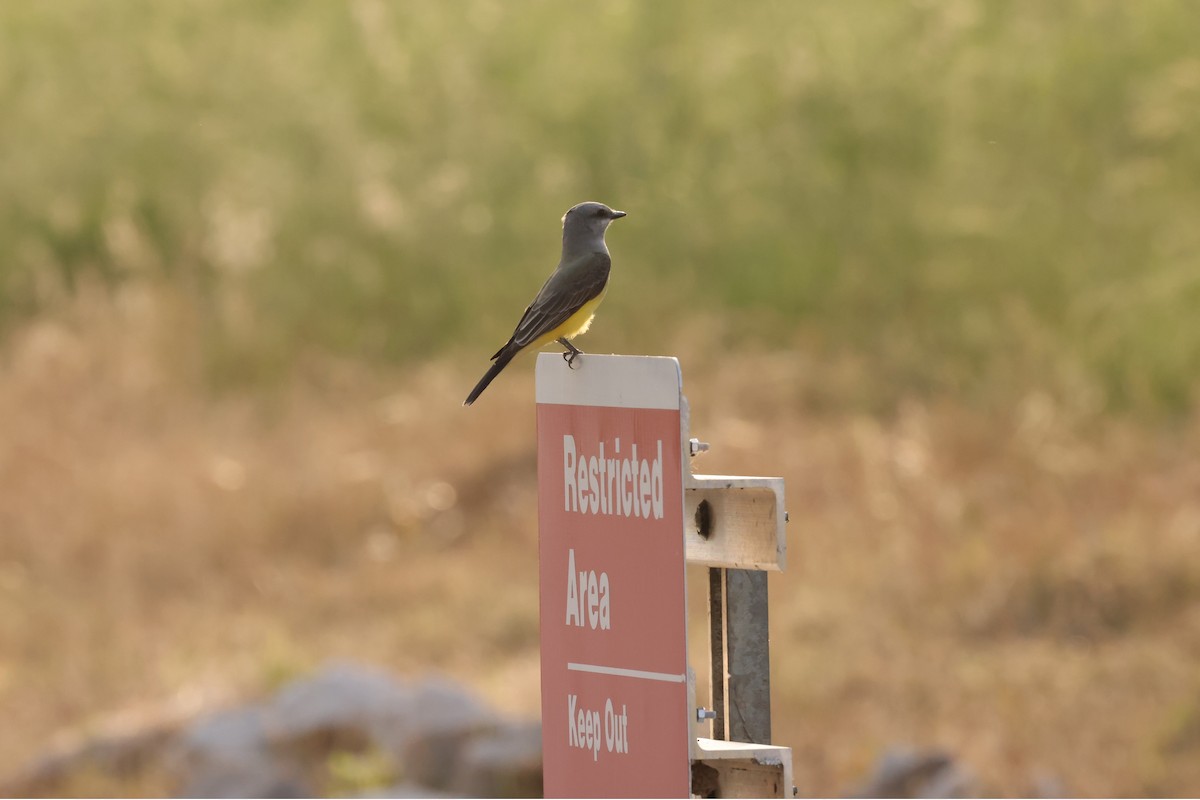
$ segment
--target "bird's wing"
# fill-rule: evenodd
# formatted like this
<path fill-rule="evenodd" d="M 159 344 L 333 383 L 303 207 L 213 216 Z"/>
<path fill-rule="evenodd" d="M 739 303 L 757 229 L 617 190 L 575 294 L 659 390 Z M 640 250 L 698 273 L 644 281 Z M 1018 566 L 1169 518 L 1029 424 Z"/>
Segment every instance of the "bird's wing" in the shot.
<path fill-rule="evenodd" d="M 559 267 L 547 280 L 520 320 L 512 336 L 512 343 L 520 347 L 524 347 L 560 325 L 585 304 L 603 291 L 609 275 L 611 264 L 609 254 L 602 252 L 594 252 Z"/>

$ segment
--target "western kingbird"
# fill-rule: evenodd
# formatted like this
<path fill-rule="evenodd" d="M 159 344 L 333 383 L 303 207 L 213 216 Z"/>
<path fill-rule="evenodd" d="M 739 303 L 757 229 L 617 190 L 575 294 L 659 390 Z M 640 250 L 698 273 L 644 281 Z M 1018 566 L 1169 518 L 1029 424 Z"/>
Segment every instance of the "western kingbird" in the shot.
<path fill-rule="evenodd" d="M 614 210 L 599 202 L 585 202 L 573 206 L 563 217 L 562 251 L 559 263 L 525 311 L 508 342 L 492 356 L 493 363 L 464 401 L 465 406 L 471 405 L 493 380 L 518 353 L 528 347 L 538 348 L 555 340 L 568 349 L 562 354 L 569 366 L 581 352 L 569 340 L 588 329 L 597 307 L 604 297 L 612 262 L 603 235 L 612 221 L 626 216 L 626 212 Z"/>

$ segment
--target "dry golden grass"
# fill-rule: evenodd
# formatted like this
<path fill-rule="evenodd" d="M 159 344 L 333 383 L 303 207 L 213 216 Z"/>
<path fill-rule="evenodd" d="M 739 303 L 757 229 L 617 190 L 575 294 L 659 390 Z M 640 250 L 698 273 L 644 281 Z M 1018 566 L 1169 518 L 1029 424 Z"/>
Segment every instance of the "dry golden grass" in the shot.
<path fill-rule="evenodd" d="M 135 723 L 254 694 L 330 658 L 362 659 L 407 674 L 436 670 L 461 677 L 504 709 L 533 715 L 538 707 L 535 471 L 530 360 L 519 361 L 471 410 L 459 407 L 486 354 L 389 372 L 315 359 L 280 388 L 252 396 L 205 391 L 186 304 L 131 286 L 112 303 L 84 296 L 66 313 L 31 324 L 11 338 L 0 356 L 0 662 L 0 775 L 9 774 L 62 733 L 93 730 L 120 711 Z M 914 399 L 887 416 L 805 411 L 840 371 L 789 352 L 732 356 L 694 331 L 679 340 L 695 433 L 713 444 L 701 467 L 707 471 L 784 475 L 789 497 L 791 569 L 771 579 L 775 738 L 793 747 L 801 792 L 829 794 L 847 789 L 889 744 L 941 746 L 962 757 L 995 794 L 1029 793 L 1043 776 L 1055 776 L 1070 794 L 1183 795 L 1200 788 L 1200 418 L 1167 430 L 1096 416 L 1048 393 L 1032 392 L 1014 406 L 988 410 Z M 692 594 L 697 642 L 702 626 L 699 591 Z"/>

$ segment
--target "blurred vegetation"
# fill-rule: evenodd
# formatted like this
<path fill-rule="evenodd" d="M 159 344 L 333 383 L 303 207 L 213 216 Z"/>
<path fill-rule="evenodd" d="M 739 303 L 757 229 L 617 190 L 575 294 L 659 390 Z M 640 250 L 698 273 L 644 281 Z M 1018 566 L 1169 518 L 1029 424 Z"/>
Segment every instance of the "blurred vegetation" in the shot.
<path fill-rule="evenodd" d="M 778 732 L 815 794 L 840 794 L 895 742 L 935 743 L 979 770 L 992 794 L 1031 795 L 1031 774 L 1061 775 L 1068 794 L 1192 795 L 1200 785 L 1200 460 L 1200 12 L 1185 0 L 798 2 L 463 0 L 456 2 L 59 1 L 0 3 L 0 424 L 0 630 L 0 777 L 43 750 L 54 732 L 121 710 L 272 686 L 332 655 L 412 673 L 433 669 L 473 683 L 511 712 L 538 709 L 535 457 L 527 381 L 497 381 L 479 415 L 457 406 L 558 256 L 558 218 L 573 202 L 595 198 L 631 212 L 608 236 L 617 263 L 612 290 L 584 350 L 681 354 L 698 430 L 712 443 L 718 472 L 783 475 L 794 503 L 791 570 L 771 587 Z M 370 753 L 331 761 L 332 789 L 363 786 L 381 771 Z M 163 794 L 164 774 L 136 787 L 84 775 L 73 794 Z M 278 389 L 208 396 L 208 386 Z"/>
<path fill-rule="evenodd" d="M 657 353 L 669 342 L 662 320 L 706 310 L 729 315 L 730 344 L 799 346 L 818 357 L 848 357 L 863 362 L 872 403 L 930 390 L 984 397 L 998 386 L 1076 387 L 1096 405 L 1158 414 L 1186 409 L 1197 399 L 1200 365 L 1200 65 L 1200 16 L 1186 0 L 842 3 L 607 2 L 583 5 L 544 2 L 384 3 L 384 2 L 9 3 L 0 6 L 0 240 L 0 325 L 7 329 L 87 282 L 146 281 L 180 291 L 201 321 L 214 379 L 240 381 L 284 367 L 311 349 L 403 361 L 437 350 L 489 354 L 557 258 L 557 219 L 575 201 L 598 198 L 631 213 L 609 237 L 619 267 L 593 347 Z"/>

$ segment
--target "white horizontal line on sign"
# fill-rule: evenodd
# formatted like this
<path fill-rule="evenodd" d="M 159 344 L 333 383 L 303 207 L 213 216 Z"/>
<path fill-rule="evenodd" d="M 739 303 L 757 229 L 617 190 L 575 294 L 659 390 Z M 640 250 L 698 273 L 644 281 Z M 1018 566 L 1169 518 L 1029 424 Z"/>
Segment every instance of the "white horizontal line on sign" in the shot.
<path fill-rule="evenodd" d="M 675 683 L 683 683 L 686 678 L 685 674 L 675 674 L 614 667 L 568 662 L 567 666 L 568 670 L 626 677 Z"/>

